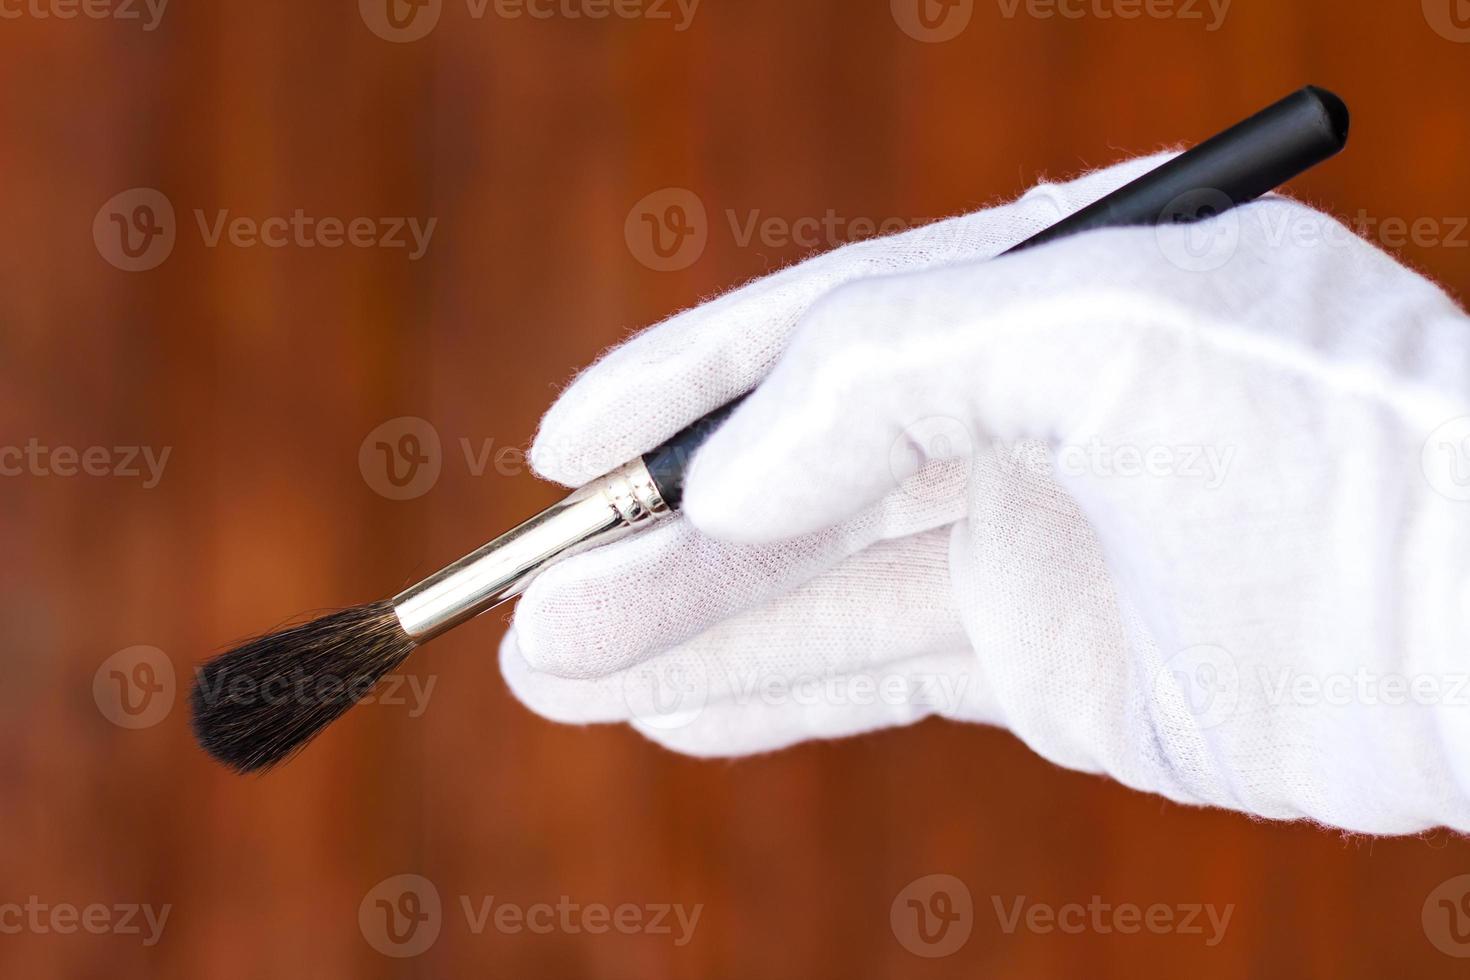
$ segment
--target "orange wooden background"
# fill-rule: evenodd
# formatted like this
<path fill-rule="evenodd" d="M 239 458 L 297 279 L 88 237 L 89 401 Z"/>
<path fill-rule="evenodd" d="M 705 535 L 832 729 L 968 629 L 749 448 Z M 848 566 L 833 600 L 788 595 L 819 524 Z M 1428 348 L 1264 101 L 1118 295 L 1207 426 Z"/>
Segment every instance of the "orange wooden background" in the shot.
<path fill-rule="evenodd" d="M 967 28 L 941 44 L 910 38 L 887 0 L 703 0 L 686 31 L 670 20 L 568 17 L 598 0 L 564 0 L 550 19 L 472 16 L 466 0 L 446 0 L 433 33 L 409 44 L 378 38 L 354 1 L 172 2 L 153 31 L 138 20 L 48 17 L 68 0 L 0 0 L 0 446 L 172 447 L 163 480 L 26 474 L 0 478 L 0 903 L 171 905 L 163 936 L 0 933 L 0 974 L 17 977 L 813 977 L 1464 976 L 1465 963 L 1437 951 L 1421 925 L 1421 906 L 1440 881 L 1470 871 L 1470 845 L 1447 834 L 1384 842 L 1182 808 L 1043 763 L 1002 732 L 939 723 L 730 764 L 677 759 L 623 728 L 560 728 L 531 715 L 508 695 L 495 663 L 503 615 L 464 628 L 413 660 L 414 676 L 437 685 L 421 717 L 392 704 L 359 708 L 294 764 L 264 779 L 234 778 L 192 746 L 181 692 L 161 722 L 135 731 L 109 722 L 93 680 L 110 656 L 139 644 L 162 650 L 182 692 L 194 664 L 222 646 L 303 611 L 383 596 L 555 498 L 530 476 L 471 475 L 458 445 L 525 446 L 560 384 L 629 330 L 801 256 L 799 246 L 740 245 L 722 215 L 938 218 L 1018 193 L 1033 181 L 1205 135 L 1310 80 L 1340 90 L 1357 114 L 1350 153 L 1295 185 L 1296 192 L 1343 216 L 1452 219 L 1470 213 L 1470 44 L 1457 41 L 1450 0 L 1234 0 L 1217 31 L 1203 18 L 1102 18 L 1119 0 L 1069 0 L 1081 18 L 1005 15 L 1009 2 L 976 0 Z M 1235 905 L 1225 941 L 1208 948 L 1200 936 L 1005 934 L 990 897 L 1042 901 Z M 703 903 L 693 941 L 678 947 L 665 935 L 472 933 L 457 902 L 494 895 L 499 902 Z M 192 214 L 287 215 L 438 218 L 429 250 L 206 247 Z M 359 470 L 358 447 L 375 425 L 406 414 L 430 420 L 445 442 L 443 475 L 428 494 L 400 503 L 374 493 Z M 403 872 L 428 876 L 446 903 L 440 938 L 415 959 L 380 956 L 359 929 L 358 906 L 375 883 Z M 962 878 L 975 898 L 974 935 L 955 955 L 915 957 L 889 929 L 889 905 L 909 881 L 934 872 Z M 638 262 L 623 233 L 634 202 L 668 186 L 692 189 L 710 209 L 709 246 L 688 269 L 661 273 Z M 105 261 L 91 230 L 104 201 L 136 186 L 160 190 L 178 212 L 175 250 L 153 271 L 124 272 Z M 1463 296 L 1470 294 L 1470 233 L 1400 253 Z"/>

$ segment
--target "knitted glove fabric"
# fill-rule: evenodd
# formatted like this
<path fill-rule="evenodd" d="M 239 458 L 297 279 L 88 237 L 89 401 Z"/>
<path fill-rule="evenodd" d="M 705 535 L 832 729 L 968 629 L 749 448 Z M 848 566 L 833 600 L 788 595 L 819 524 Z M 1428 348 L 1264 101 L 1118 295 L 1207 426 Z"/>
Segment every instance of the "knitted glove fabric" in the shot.
<path fill-rule="evenodd" d="M 1047 759 L 1177 800 L 1373 833 L 1409 833 L 1440 824 L 1470 830 L 1470 622 L 1470 483 L 1462 472 L 1470 411 L 1470 322 L 1441 291 L 1318 212 L 1275 197 L 1201 224 L 1095 232 L 998 260 L 994 255 L 1161 162 L 1154 157 L 1031 192 L 1015 204 L 833 252 L 746 287 L 640 334 L 583 374 L 548 414 L 531 456 L 543 475 L 577 484 L 647 450 L 707 411 L 754 386 L 754 393 L 693 460 L 680 520 L 552 567 L 525 594 L 501 653 L 509 686 L 535 711 L 566 722 L 626 721 L 678 752 L 724 757 L 903 724 L 934 714 L 1007 727 Z"/>

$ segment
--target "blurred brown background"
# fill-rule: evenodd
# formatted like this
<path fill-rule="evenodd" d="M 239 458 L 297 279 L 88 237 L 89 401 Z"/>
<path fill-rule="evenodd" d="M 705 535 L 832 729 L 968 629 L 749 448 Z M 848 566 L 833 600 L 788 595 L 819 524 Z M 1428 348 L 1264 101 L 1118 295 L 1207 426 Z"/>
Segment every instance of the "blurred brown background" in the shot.
<path fill-rule="evenodd" d="M 927 219 L 965 211 L 1083 168 L 1206 135 L 1310 80 L 1339 90 L 1356 112 L 1349 154 L 1295 184 L 1295 192 L 1346 218 L 1432 219 L 1438 235 L 1394 250 L 1463 297 L 1470 293 L 1465 164 L 1470 157 L 1470 6 L 1462 0 L 1155 0 L 973 1 L 910 0 L 705 0 L 692 11 L 665 0 L 536 0 L 536 18 L 511 1 L 446 0 L 421 8 L 389 0 L 225 3 L 0 0 L 0 445 L 34 451 L 0 479 L 0 638 L 0 974 L 18 977 L 622 977 L 1464 976 L 1466 963 L 1438 949 L 1420 919 L 1429 892 L 1470 868 L 1470 845 L 1447 834 L 1380 842 L 1177 807 L 1040 761 L 1004 732 L 939 723 L 730 764 L 681 760 L 622 728 L 560 728 L 528 713 L 506 693 L 494 658 L 504 613 L 463 628 L 411 662 L 431 697 L 360 707 L 292 765 L 262 780 L 228 775 L 193 747 L 183 697 L 197 660 L 297 613 L 386 595 L 557 497 L 529 475 L 475 474 L 461 450 L 525 446 L 561 383 L 630 330 L 813 250 L 794 243 L 738 240 L 725 217 Z M 1004 932 L 991 899 L 1234 906 L 1226 935 Z M 460 905 L 499 902 L 704 906 L 692 937 L 472 929 Z M 427 248 L 264 246 L 207 241 L 221 211 L 257 222 L 300 209 L 308 217 L 438 219 Z M 973 935 L 953 956 L 920 958 L 889 927 L 890 904 L 911 881 L 936 872 L 959 877 L 974 897 Z M 429 491 L 399 502 L 376 492 L 358 450 L 376 426 L 404 415 L 426 419 L 442 439 L 442 474 Z M 444 901 L 438 940 L 416 957 L 382 956 L 358 919 L 378 883 L 406 872 L 426 876 Z M 705 249 L 663 272 L 624 227 L 642 199 L 670 187 L 691 190 L 708 210 Z M 141 248 L 162 212 L 138 209 L 137 187 L 161 193 L 175 210 L 173 251 L 122 254 L 118 214 Z M 160 934 L 122 918 L 128 904 L 170 909 Z M 864 228 L 844 222 L 822 249 Z"/>

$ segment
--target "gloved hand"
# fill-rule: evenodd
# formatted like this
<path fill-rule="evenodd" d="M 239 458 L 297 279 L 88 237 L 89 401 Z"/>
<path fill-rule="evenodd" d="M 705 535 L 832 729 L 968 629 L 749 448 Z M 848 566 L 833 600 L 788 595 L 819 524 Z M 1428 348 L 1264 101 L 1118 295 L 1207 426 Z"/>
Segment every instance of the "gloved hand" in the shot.
<path fill-rule="evenodd" d="M 554 566 L 527 591 L 502 649 L 502 668 L 514 693 L 543 716 L 574 723 L 624 720 L 678 752 L 725 757 L 911 722 L 932 714 L 1008 727 L 1047 759 L 1174 799 L 1373 833 L 1407 833 L 1442 824 L 1470 831 L 1470 483 L 1459 470 L 1470 417 L 1470 321 L 1441 291 L 1322 215 L 1277 197 L 1199 225 L 1100 231 L 990 262 L 989 257 L 1162 162 L 1154 157 L 1032 192 L 1014 204 L 826 254 L 675 317 L 613 351 L 576 381 L 547 415 L 531 456 L 543 476 L 577 485 L 644 451 L 743 390 L 759 388 L 693 460 L 681 520 Z"/>

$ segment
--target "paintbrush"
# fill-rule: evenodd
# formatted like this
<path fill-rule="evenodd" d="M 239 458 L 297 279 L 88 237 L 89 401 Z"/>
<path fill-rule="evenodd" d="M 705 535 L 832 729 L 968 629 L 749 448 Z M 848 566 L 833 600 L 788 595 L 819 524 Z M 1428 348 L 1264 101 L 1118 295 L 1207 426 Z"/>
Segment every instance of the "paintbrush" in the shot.
<path fill-rule="evenodd" d="M 242 772 L 267 769 L 291 757 L 402 663 L 418 646 L 519 595 L 538 573 L 556 561 L 673 518 L 680 507 L 685 464 L 739 404 L 739 398 L 690 425 L 661 446 L 571 494 L 561 502 L 389 600 L 352 608 L 246 642 L 202 666 L 191 697 L 194 731 L 201 745 L 220 762 Z M 1309 86 L 1190 150 L 1010 250 L 1014 252 L 1091 229 L 1201 220 L 1259 197 L 1344 149 L 1350 116 L 1341 98 Z"/>

